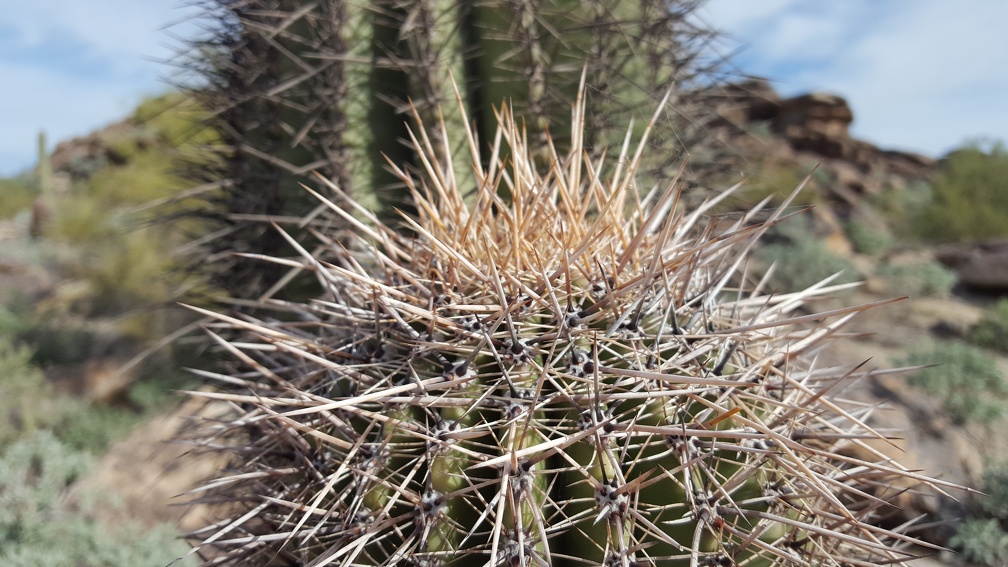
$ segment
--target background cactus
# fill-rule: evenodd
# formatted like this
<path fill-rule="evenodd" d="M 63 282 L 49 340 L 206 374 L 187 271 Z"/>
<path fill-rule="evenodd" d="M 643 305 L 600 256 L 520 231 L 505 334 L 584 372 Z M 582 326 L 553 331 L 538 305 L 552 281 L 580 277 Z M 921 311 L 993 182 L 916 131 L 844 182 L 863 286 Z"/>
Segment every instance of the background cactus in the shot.
<path fill-rule="evenodd" d="M 413 236 L 404 236 L 328 184 L 337 199 L 316 198 L 350 227 L 347 233 L 317 233 L 326 248 L 314 254 L 276 227 L 301 259 L 258 258 L 313 271 L 325 292 L 310 303 L 260 300 L 257 318 L 200 312 L 217 319 L 209 332 L 237 363 L 232 374 L 200 372 L 224 385 L 224 390 L 197 394 L 225 402 L 230 411 L 205 425 L 197 439 L 205 448 L 232 453 L 232 469 L 197 491 L 202 500 L 218 504 L 222 519 L 193 536 L 208 564 L 253 565 L 875 565 L 901 562 L 912 539 L 870 523 L 884 509 L 892 480 L 932 483 L 873 452 L 866 440 L 880 438 L 862 422 L 870 408 L 845 406 L 827 396 L 860 371 L 858 366 L 825 367 L 813 355 L 848 320 L 868 305 L 795 316 L 808 299 L 834 291 L 827 280 L 795 294 L 765 295 L 746 258 L 762 230 L 781 219 L 783 209 L 728 218 L 712 214 L 724 194 L 693 210 L 681 210 L 677 182 L 640 194 L 636 178 L 647 147 L 646 134 L 634 153 L 626 143 L 616 159 L 592 159 L 584 150 L 586 104 L 579 98 L 571 118 L 569 151 L 545 145 L 552 168 L 540 172 L 537 152 L 507 107 L 498 112 L 499 126 L 486 155 L 474 132 L 465 129 L 465 161 L 449 146 L 434 145 L 453 138 L 442 121 L 409 135 L 421 164 L 419 175 L 392 166 L 414 196 L 417 215 L 401 218 Z M 474 172 L 475 188 L 464 185 L 457 172 Z"/>
<path fill-rule="evenodd" d="M 437 108 L 446 108 L 448 132 L 462 133 L 466 126 L 455 109 L 449 73 L 461 84 L 466 107 L 486 145 L 496 125 L 491 105 L 510 99 L 524 118 L 532 141 L 541 148 L 547 125 L 561 138 L 568 129 L 569 111 L 582 69 L 587 65 L 588 93 L 584 149 L 596 153 L 608 144 L 618 147 L 630 118 L 638 117 L 638 133 L 657 101 L 672 87 L 676 98 L 652 142 L 678 152 L 705 116 L 695 111 L 696 87 L 706 84 L 718 62 L 706 46 L 713 34 L 693 16 L 701 1 L 609 0 L 499 0 L 475 2 L 449 0 L 350 2 L 343 0 L 203 0 L 214 33 L 188 48 L 182 65 L 199 77 L 192 90 L 214 114 L 222 140 L 220 161 L 202 160 L 188 172 L 199 181 L 221 184 L 221 192 L 205 193 L 213 205 L 195 211 L 216 221 L 214 236 L 204 242 L 209 251 L 199 258 L 229 293 L 243 297 L 260 297 L 282 273 L 222 252 L 240 251 L 276 255 L 287 246 L 264 220 L 267 214 L 279 222 L 304 219 L 319 204 L 298 188 L 310 171 L 318 171 L 387 220 L 395 217 L 395 209 L 413 206 L 398 177 L 386 168 L 382 153 L 404 168 L 421 166 L 420 158 L 405 141 L 410 102 L 428 123 L 434 123 Z M 340 221 L 323 207 L 311 218 L 322 224 Z M 302 241 L 311 237 L 302 227 L 285 224 Z M 650 167 L 666 167 L 667 160 L 651 160 Z M 436 138 L 432 145 L 438 153 L 443 146 Z M 471 181 L 469 170 L 459 174 Z"/>

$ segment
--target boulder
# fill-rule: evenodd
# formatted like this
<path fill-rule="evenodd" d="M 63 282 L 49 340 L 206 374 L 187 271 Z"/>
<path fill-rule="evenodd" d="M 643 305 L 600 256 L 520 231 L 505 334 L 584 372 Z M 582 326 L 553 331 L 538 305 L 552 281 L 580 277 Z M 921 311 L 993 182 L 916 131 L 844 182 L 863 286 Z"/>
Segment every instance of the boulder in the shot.
<path fill-rule="evenodd" d="M 813 133 L 826 140 L 844 139 L 849 137 L 849 126 L 853 119 L 853 113 L 846 100 L 840 96 L 824 93 L 811 93 L 782 101 L 775 120 L 775 127 L 789 138 Z"/>
<path fill-rule="evenodd" d="M 781 100 L 768 81 L 760 79 L 753 79 L 742 82 L 725 86 L 713 96 L 716 113 L 727 123 L 742 128 L 749 123 L 775 120 L 778 113 Z"/>
<path fill-rule="evenodd" d="M 1001 294 L 1008 294 L 1008 238 L 988 240 L 972 244 L 949 245 L 939 248 L 935 254 L 938 260 L 957 273 L 961 285 L 981 292 Z"/>

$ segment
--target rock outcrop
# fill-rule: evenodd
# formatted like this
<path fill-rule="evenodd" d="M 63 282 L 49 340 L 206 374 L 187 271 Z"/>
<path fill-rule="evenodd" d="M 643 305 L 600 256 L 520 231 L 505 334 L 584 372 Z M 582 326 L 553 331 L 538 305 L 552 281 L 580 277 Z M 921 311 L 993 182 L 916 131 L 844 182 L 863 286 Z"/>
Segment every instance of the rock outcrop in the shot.
<path fill-rule="evenodd" d="M 997 294 L 1008 294 L 1008 239 L 994 239 L 973 244 L 946 245 L 936 250 L 935 255 L 938 260 L 957 273 L 960 285 L 982 292 Z"/>
<path fill-rule="evenodd" d="M 880 149 L 872 144 L 852 138 L 849 129 L 855 117 L 847 101 L 841 96 L 825 93 L 811 93 L 789 98 L 781 98 L 766 80 L 750 80 L 721 88 L 711 99 L 719 118 L 714 122 L 713 133 L 715 138 L 734 149 L 749 162 L 759 163 L 761 168 L 785 165 L 804 167 L 807 171 L 814 165 L 831 178 L 828 198 L 841 203 L 855 201 L 862 195 L 905 188 L 910 182 L 929 178 L 935 169 L 936 160 L 918 154 Z"/>
<path fill-rule="evenodd" d="M 60 142 L 55 148 L 50 159 L 55 173 L 70 177 L 71 181 L 85 179 L 95 171 L 108 164 L 117 164 L 122 163 L 124 158 L 119 154 L 111 140 L 120 139 L 131 134 L 137 129 L 132 119 L 126 119 L 84 136 Z"/>

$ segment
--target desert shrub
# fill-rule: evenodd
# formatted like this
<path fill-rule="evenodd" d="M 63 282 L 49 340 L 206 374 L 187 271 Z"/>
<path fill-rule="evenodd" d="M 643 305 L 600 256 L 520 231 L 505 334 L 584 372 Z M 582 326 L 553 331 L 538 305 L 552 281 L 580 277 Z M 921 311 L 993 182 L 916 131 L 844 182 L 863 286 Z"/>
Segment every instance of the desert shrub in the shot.
<path fill-rule="evenodd" d="M 878 269 L 877 274 L 886 280 L 891 293 L 913 296 L 935 296 L 940 297 L 947 296 L 957 281 L 956 274 L 939 263 L 932 261 L 907 264 L 885 265 Z"/>
<path fill-rule="evenodd" d="M 182 181 L 172 175 L 172 163 L 164 151 L 141 151 L 137 150 L 124 165 L 108 167 L 96 171 L 88 181 L 87 190 L 91 197 L 105 204 L 114 204 L 120 206 L 137 205 L 175 193 L 183 187 Z"/>
<path fill-rule="evenodd" d="M 0 179 L 0 218 L 11 218 L 21 211 L 30 208 L 35 197 L 38 193 L 38 187 L 30 175 L 25 174 L 9 178 Z"/>
<path fill-rule="evenodd" d="M 900 239 L 919 240 L 915 232 L 914 219 L 918 218 L 930 205 L 933 199 L 933 190 L 930 183 L 923 181 L 912 181 L 905 186 L 896 188 L 890 187 L 871 196 L 869 200 L 870 204 L 884 219 L 891 233 Z"/>
<path fill-rule="evenodd" d="M 934 182 L 932 203 L 914 221 L 915 231 L 921 238 L 932 241 L 975 241 L 993 237 L 1008 236 L 1008 152 L 1003 145 L 999 144 L 988 150 L 975 146 L 965 147 L 950 154 L 943 171 Z"/>
<path fill-rule="evenodd" d="M 858 253 L 873 256 L 879 255 L 892 246 L 892 236 L 883 228 L 877 227 L 867 223 L 855 220 L 850 222 L 845 225 L 845 231 L 849 239 L 854 250 Z"/>
<path fill-rule="evenodd" d="M 32 362 L 42 366 L 57 364 L 70 364 L 82 362 L 92 357 L 96 338 L 94 332 L 79 326 L 52 326 L 45 324 L 31 326 L 22 335 L 23 339 L 34 348 Z"/>
<path fill-rule="evenodd" d="M 909 383 L 934 395 L 942 401 L 944 411 L 957 422 L 976 421 L 988 421 L 1000 417 L 1004 411 L 1002 397 L 1008 391 L 1008 387 L 993 358 L 982 350 L 963 342 L 943 342 L 911 352 L 902 363 L 909 365 L 934 365 L 916 371 L 909 378 Z"/>
<path fill-rule="evenodd" d="M 8 447 L 0 459 L 0 565 L 40 565 L 50 567 L 104 567 L 110 565 L 153 566 L 162 567 L 186 552 L 186 546 L 175 539 L 168 526 L 160 526 L 150 530 L 128 529 L 117 530 L 115 536 L 94 521 L 91 507 L 86 499 L 68 500 L 68 489 L 93 466 L 93 458 L 86 454 L 69 448 L 48 432 L 39 432 Z"/>
<path fill-rule="evenodd" d="M 751 122 L 746 125 L 746 132 L 750 135 L 758 139 L 763 140 L 771 139 L 774 135 L 774 133 L 771 120 L 762 120 L 760 121 Z"/>
<path fill-rule="evenodd" d="M 160 383 L 142 386 L 141 398 L 134 402 L 135 408 L 92 404 L 80 399 L 54 394 L 52 386 L 47 382 L 43 373 L 32 361 L 32 352 L 26 347 L 13 347 L 6 339 L 0 339 L 0 448 L 38 430 L 52 430 L 60 442 L 76 450 L 98 455 L 102 453 L 111 443 L 127 435 L 150 411 L 162 408 L 169 396 L 167 392 L 159 398 L 147 390 L 164 385 Z"/>
<path fill-rule="evenodd" d="M 10 339 L 15 337 L 20 329 L 24 326 L 24 322 L 22 318 L 19 314 L 5 306 L 0 306 L 0 339 Z"/>
<path fill-rule="evenodd" d="M 51 240 L 77 246 L 88 246 L 100 241 L 114 238 L 121 235 L 121 229 L 118 225 L 107 204 L 88 195 L 74 195 L 62 196 L 55 204 L 53 219 L 45 235 Z"/>
<path fill-rule="evenodd" d="M 770 196 L 772 204 L 780 204 L 809 174 L 811 169 L 792 164 L 787 165 L 775 164 L 762 164 L 748 175 L 750 180 L 742 189 L 739 195 L 746 203 L 754 203 Z M 811 180 L 792 202 L 795 205 L 811 205 L 821 201 L 821 186 L 827 181 L 823 176 L 827 174 L 822 170 L 816 170 Z"/>
<path fill-rule="evenodd" d="M 829 251 L 821 240 L 804 233 L 800 224 L 785 221 L 774 228 L 768 239 L 771 243 L 761 248 L 757 254 L 757 259 L 766 264 L 774 263 L 776 267 L 770 281 L 772 288 L 779 292 L 788 292 L 809 287 L 836 273 L 842 273 L 833 283 L 848 283 L 860 280 L 860 274 L 850 261 Z"/>
<path fill-rule="evenodd" d="M 106 451 L 111 444 L 127 436 L 132 429 L 142 422 L 145 416 L 143 413 L 130 408 L 104 404 L 80 402 L 67 405 L 56 433 L 60 441 L 73 450 L 95 455 L 99 455 Z"/>
<path fill-rule="evenodd" d="M 42 372 L 32 361 L 31 351 L 26 347 L 13 347 L 7 340 L 0 338 L 0 448 L 36 431 L 51 430 L 61 443 L 75 450 L 99 456 L 113 443 L 127 436 L 134 427 L 163 409 L 179 396 L 172 391 L 190 386 L 193 379 L 178 373 L 164 372 L 139 381 L 130 388 L 122 402 L 117 404 L 93 403 L 69 396 L 56 395 Z"/>
<path fill-rule="evenodd" d="M 1002 520 L 1008 519 L 1008 462 L 988 464 L 983 473 L 981 490 L 985 495 L 979 500 L 983 512 L 989 516 Z"/>
<path fill-rule="evenodd" d="M 980 490 L 983 494 L 978 500 L 979 505 L 959 527 L 955 536 L 949 541 L 949 545 L 961 552 L 963 559 L 992 567 L 1005 565 L 1008 561 L 1008 535 L 1002 526 L 1002 522 L 1008 519 L 1008 462 L 988 463 L 983 474 Z"/>
<path fill-rule="evenodd" d="M 194 389 L 200 382 L 194 375 L 181 371 L 169 370 L 150 374 L 146 376 L 131 387 L 128 393 L 128 401 L 138 410 L 148 416 L 163 411 L 166 406 L 183 398 L 181 391 Z"/>
<path fill-rule="evenodd" d="M 1008 299 L 1001 299 L 991 309 L 986 312 L 980 322 L 970 330 L 970 341 L 979 346 L 999 350 L 1003 352 L 1008 352 Z"/>
<path fill-rule="evenodd" d="M 956 534 L 949 540 L 949 545 L 961 552 L 963 559 L 972 562 L 993 567 L 1005 565 L 1008 560 L 1008 535 L 1002 530 L 998 521 L 993 519 L 970 519 L 963 522 L 959 527 Z"/>
<path fill-rule="evenodd" d="M 90 155 L 72 157 L 64 167 L 65 170 L 73 180 L 82 180 L 87 179 L 103 168 L 107 167 L 109 163 L 108 159 L 103 155 L 92 156 Z"/>
<path fill-rule="evenodd" d="M 213 129 L 206 126 L 207 113 L 190 95 L 174 92 L 144 100 L 134 112 L 133 118 L 135 123 L 144 127 L 148 133 L 152 133 L 161 141 L 172 148 L 183 149 L 187 146 L 195 146 L 213 144 L 219 142 L 219 137 Z"/>
<path fill-rule="evenodd" d="M 42 408 L 43 402 L 51 398 L 51 390 L 40 370 L 31 364 L 31 352 L 26 348 L 13 346 L 7 338 L 0 338 L 0 448 L 44 424 L 49 413 Z"/>

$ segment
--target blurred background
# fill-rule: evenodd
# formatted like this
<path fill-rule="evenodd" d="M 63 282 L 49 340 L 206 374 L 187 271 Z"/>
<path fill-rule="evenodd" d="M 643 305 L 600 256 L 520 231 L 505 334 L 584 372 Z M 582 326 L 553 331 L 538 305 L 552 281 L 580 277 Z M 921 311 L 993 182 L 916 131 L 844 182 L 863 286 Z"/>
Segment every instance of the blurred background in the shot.
<path fill-rule="evenodd" d="M 563 132 L 561 107 L 584 63 L 547 74 L 545 91 L 513 78 L 544 61 L 508 59 L 531 35 L 490 40 L 422 34 L 455 17 L 450 7 L 404 32 L 411 10 L 387 1 L 350 9 L 345 28 L 325 31 L 328 12 L 303 27 L 283 25 L 299 2 L 262 2 L 284 17 L 264 21 L 215 1 L 12 2 L 0 17 L 0 109 L 0 560 L 3 565 L 164 565 L 187 553 L 180 535 L 200 524 L 171 498 L 214 471 L 215 462 L 176 460 L 187 448 L 167 443 L 197 409 L 178 392 L 202 386 L 183 366 L 212 367 L 214 355 L 199 334 L 200 319 L 177 302 L 242 309 L 246 298 L 280 295 L 311 296 L 311 284 L 273 288 L 286 274 L 239 262 L 230 252 L 292 254 L 261 221 L 269 214 L 293 225 L 313 208 L 296 186 L 317 169 L 375 209 L 401 198 L 377 157 L 382 150 L 399 160 L 403 100 L 416 100 L 422 114 L 446 99 L 441 69 L 396 68 L 386 52 L 420 40 L 465 54 L 444 64 L 461 76 L 485 79 L 475 111 L 508 99 L 537 119 L 529 123 Z M 943 367 L 880 380 L 856 395 L 894 407 L 884 424 L 907 430 L 902 437 L 915 467 L 983 490 L 993 497 L 907 509 L 929 517 L 929 538 L 962 551 L 956 560 L 999 566 L 1008 559 L 1008 440 L 1003 431 L 1008 317 L 1008 161 L 1002 142 L 1008 135 L 1008 42 L 1003 38 L 1008 5 L 997 0 L 915 1 L 712 0 L 671 3 L 682 11 L 645 43 L 651 51 L 628 51 L 615 41 L 603 52 L 628 61 L 589 69 L 588 89 L 602 116 L 646 118 L 655 93 L 674 86 L 677 96 L 654 146 L 657 177 L 689 158 L 689 194 L 698 199 L 741 180 L 746 186 L 732 206 L 742 208 L 765 197 L 780 200 L 811 174 L 799 204 L 815 207 L 800 219 L 774 230 L 755 259 L 778 266 L 773 284 L 782 290 L 807 286 L 836 272 L 866 283 L 845 302 L 909 295 L 904 307 L 868 313 L 855 329 L 874 333 L 841 342 L 829 356 L 872 360 L 878 366 L 943 363 Z M 334 36 L 351 56 L 338 71 L 320 65 Z M 477 32 L 498 26 L 488 8 L 463 14 Z M 596 118 L 600 148 L 625 126 Z M 640 64 L 653 55 L 671 70 L 644 80 Z M 587 51 L 594 47 L 572 30 L 564 45 Z M 256 21 L 276 34 L 275 44 L 250 31 Z M 634 2 L 610 2 L 635 15 Z"/>

